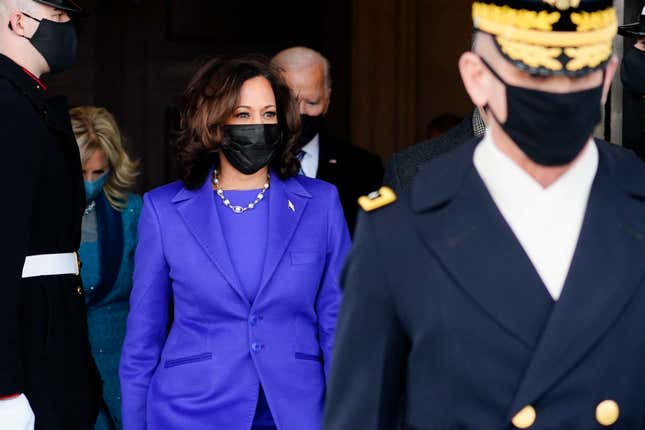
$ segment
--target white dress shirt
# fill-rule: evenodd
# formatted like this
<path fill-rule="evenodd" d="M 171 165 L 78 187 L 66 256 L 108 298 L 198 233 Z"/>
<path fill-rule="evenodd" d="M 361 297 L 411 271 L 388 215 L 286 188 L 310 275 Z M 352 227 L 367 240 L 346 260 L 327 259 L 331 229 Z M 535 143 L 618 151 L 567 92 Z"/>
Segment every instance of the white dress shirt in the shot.
<path fill-rule="evenodd" d="M 319 164 L 319 148 L 320 144 L 319 133 L 313 139 L 302 148 L 304 155 L 301 161 L 301 168 L 304 173 L 307 177 L 316 178 Z"/>
<path fill-rule="evenodd" d="M 35 417 L 28 401 L 25 395 L 23 393 L 17 397 L 6 400 L 0 400 L 0 427 L 4 430 L 33 430 L 35 426 Z"/>
<path fill-rule="evenodd" d="M 545 189 L 501 151 L 494 143 L 490 132 L 487 132 L 483 140 L 478 144 L 474 154 L 474 164 L 477 170 L 498 208 L 524 250 L 554 300 L 558 300 L 564 286 L 578 241 L 592 185 L 598 166 L 598 150 L 592 138 L 586 146 L 578 160 L 554 183 Z"/>

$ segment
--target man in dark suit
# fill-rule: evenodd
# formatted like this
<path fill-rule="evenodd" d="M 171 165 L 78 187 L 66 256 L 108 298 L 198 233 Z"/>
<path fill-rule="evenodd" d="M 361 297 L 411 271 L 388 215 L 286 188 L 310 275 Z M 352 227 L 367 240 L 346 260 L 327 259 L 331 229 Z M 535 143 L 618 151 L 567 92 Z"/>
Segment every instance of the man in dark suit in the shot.
<path fill-rule="evenodd" d="M 623 145 L 628 148 L 633 149 L 641 158 L 645 160 L 645 3 L 638 21 L 633 23 L 627 24 L 619 27 L 619 34 L 629 39 L 637 39 L 631 48 L 632 40 L 626 41 L 624 54 L 621 66 L 621 80 L 625 89 L 623 105 Z"/>
<path fill-rule="evenodd" d="M 337 186 L 350 232 L 354 230 L 358 208 L 358 198 L 381 185 L 383 174 L 383 166 L 379 157 L 363 149 L 333 137 L 324 129 L 324 117 L 329 108 L 332 90 L 330 67 L 328 60 L 319 53 L 311 49 L 303 47 L 293 47 L 282 51 L 275 56 L 272 61 L 274 65 L 282 70 L 284 76 L 294 95 L 298 99 L 302 121 L 302 132 L 300 137 L 302 174 L 332 183 Z"/>
<path fill-rule="evenodd" d="M 486 127 L 478 109 L 474 109 L 471 115 L 465 119 L 461 123 L 444 134 L 432 139 L 425 140 L 402 151 L 393 155 L 385 170 L 384 183 L 398 192 L 405 190 L 410 186 L 414 177 L 422 165 L 435 157 L 450 151 L 474 137 L 483 137 Z"/>
<path fill-rule="evenodd" d="M 72 131 L 65 98 L 48 96 L 46 85 L 39 80 L 42 74 L 64 70 L 74 62 L 76 47 L 76 29 L 69 16 L 81 12 L 74 2 L 66 0 L 0 0 L 0 136 L 4 160 L 0 178 L 5 205 L 0 222 L 3 244 L 0 252 L 0 426 L 4 430 L 92 430 L 97 415 L 100 392 L 100 381 L 90 353 L 85 310 L 76 251 L 80 246 L 81 219 L 86 205 L 79 152 Z"/>
<path fill-rule="evenodd" d="M 489 128 L 483 139 L 471 139 L 446 155 L 428 162 L 397 201 L 389 189 L 361 200 L 364 209 L 344 274 L 344 292 L 326 401 L 323 430 L 393 430 L 399 414 L 399 400 L 405 396 L 402 420 L 408 429 L 569 429 L 645 429 L 645 330 L 645 174 L 645 165 L 632 153 L 591 137 L 619 63 L 610 50 L 616 30 L 616 15 L 610 1 L 482 0 L 474 2 L 473 15 L 477 35 L 474 50 L 463 54 L 458 68 L 473 103 L 484 110 Z"/>

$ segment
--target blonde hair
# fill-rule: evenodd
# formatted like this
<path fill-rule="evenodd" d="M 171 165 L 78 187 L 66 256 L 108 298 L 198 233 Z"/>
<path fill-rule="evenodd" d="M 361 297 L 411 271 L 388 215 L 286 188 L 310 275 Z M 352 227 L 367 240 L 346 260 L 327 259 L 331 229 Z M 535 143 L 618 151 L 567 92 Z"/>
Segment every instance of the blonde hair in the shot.
<path fill-rule="evenodd" d="M 81 155 L 81 161 L 83 165 L 89 160 L 97 149 L 102 150 L 110 167 L 109 177 L 103 188 L 105 194 L 110 204 L 115 210 L 122 211 L 127 205 L 127 192 L 135 182 L 138 175 L 139 162 L 131 160 L 124 149 L 122 136 L 114 118 L 106 109 L 90 106 L 82 106 L 70 110 L 70 114 L 73 130 Z"/>

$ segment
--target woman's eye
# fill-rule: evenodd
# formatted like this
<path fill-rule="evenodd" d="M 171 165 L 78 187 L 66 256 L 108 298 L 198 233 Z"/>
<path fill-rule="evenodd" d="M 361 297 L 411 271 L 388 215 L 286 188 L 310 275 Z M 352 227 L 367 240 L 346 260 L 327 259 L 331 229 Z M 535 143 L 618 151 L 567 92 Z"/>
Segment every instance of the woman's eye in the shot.
<path fill-rule="evenodd" d="M 272 112 L 267 112 L 265 113 L 265 117 L 270 118 L 275 118 L 276 116 L 276 112 L 274 112 L 270 111 Z"/>
<path fill-rule="evenodd" d="M 240 112 L 235 115 L 236 118 L 244 119 L 249 118 L 249 114 L 246 112 Z"/>

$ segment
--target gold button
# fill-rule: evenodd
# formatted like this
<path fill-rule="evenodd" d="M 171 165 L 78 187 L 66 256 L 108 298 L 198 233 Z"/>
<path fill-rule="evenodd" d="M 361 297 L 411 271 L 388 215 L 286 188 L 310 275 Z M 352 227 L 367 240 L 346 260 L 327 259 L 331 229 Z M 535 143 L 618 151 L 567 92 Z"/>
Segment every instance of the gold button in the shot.
<path fill-rule="evenodd" d="M 77 286 L 76 291 L 76 292 L 78 296 L 82 296 L 83 295 L 83 291 L 81 286 Z"/>
<path fill-rule="evenodd" d="M 515 427 L 521 429 L 526 429 L 532 427 L 536 420 L 536 412 L 534 408 L 530 405 L 525 407 L 513 417 L 512 422 Z"/>
<path fill-rule="evenodd" d="M 618 405 L 615 401 L 611 400 L 605 400 L 598 404 L 596 411 L 596 421 L 603 426 L 611 426 L 617 422 L 620 414 L 620 410 Z"/>

